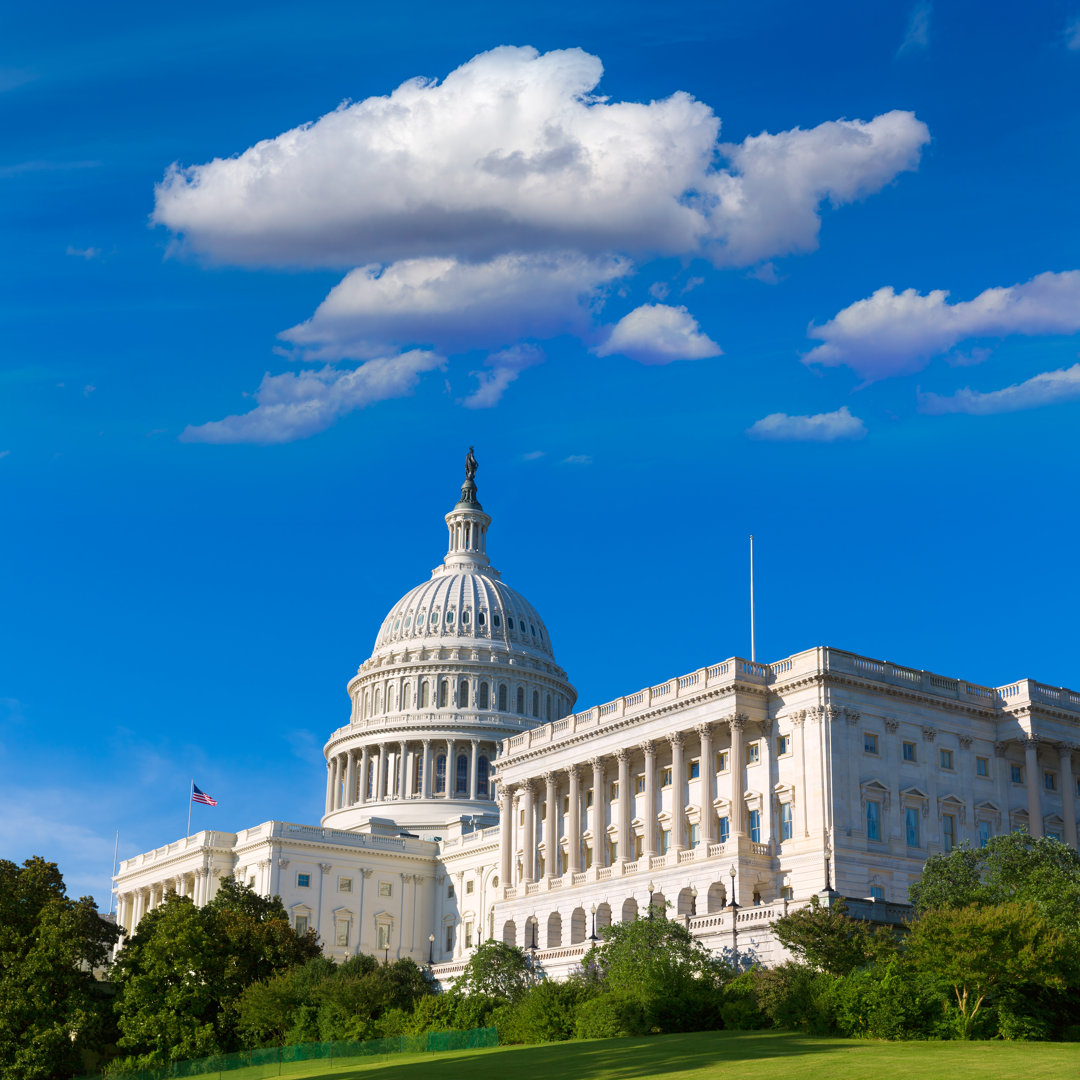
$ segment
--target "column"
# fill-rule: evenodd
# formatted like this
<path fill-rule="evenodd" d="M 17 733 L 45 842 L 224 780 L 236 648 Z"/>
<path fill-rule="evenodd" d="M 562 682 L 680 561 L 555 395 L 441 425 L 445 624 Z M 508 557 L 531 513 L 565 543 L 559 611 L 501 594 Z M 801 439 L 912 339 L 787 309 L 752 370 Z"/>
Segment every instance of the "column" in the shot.
<path fill-rule="evenodd" d="M 731 795 L 730 824 L 732 836 L 738 834 L 745 835 L 745 804 L 744 800 L 745 786 L 745 754 L 743 733 L 747 718 L 741 714 L 730 716 L 731 745 L 729 767 L 729 774 L 731 782 Z"/>
<path fill-rule="evenodd" d="M 684 823 L 685 811 L 683 733 L 675 732 L 669 738 L 672 757 L 672 850 L 677 853 L 686 847 Z"/>
<path fill-rule="evenodd" d="M 379 743 L 378 754 L 376 765 L 376 801 L 380 803 L 384 801 L 385 795 L 385 778 L 387 759 L 387 748 L 385 743 Z"/>
<path fill-rule="evenodd" d="M 604 808 L 605 802 L 604 777 L 604 764 L 602 758 L 593 758 L 591 762 L 592 768 L 592 785 L 593 795 L 592 818 L 590 825 L 593 839 L 593 863 L 597 868 L 607 866 L 606 824 Z"/>
<path fill-rule="evenodd" d="M 655 742 L 647 741 L 641 745 L 645 756 L 644 793 L 644 809 L 642 817 L 644 826 L 643 853 L 646 858 L 656 855 L 656 829 L 657 821 L 655 764 L 656 760 Z"/>
<path fill-rule="evenodd" d="M 1073 747 L 1069 744 L 1059 744 L 1059 767 L 1062 797 L 1062 813 L 1064 820 L 1064 834 L 1065 842 L 1075 849 L 1078 847 L 1078 839 L 1075 798 L 1076 794 L 1076 785 L 1072 765 L 1072 755 Z"/>
<path fill-rule="evenodd" d="M 409 793 L 407 789 L 407 742 L 403 739 L 400 743 L 400 756 L 398 774 L 399 780 L 397 796 L 399 800 L 407 799 Z"/>
<path fill-rule="evenodd" d="M 421 785 L 422 797 L 430 800 L 432 789 L 431 772 L 432 760 L 430 739 L 424 739 L 422 743 L 422 781 Z"/>
<path fill-rule="evenodd" d="M 327 815 L 331 812 L 332 808 L 333 776 L 333 759 L 327 761 L 326 767 L 327 771 L 325 806 L 325 814 Z"/>
<path fill-rule="evenodd" d="M 347 755 L 346 788 L 344 803 L 346 807 L 354 805 L 356 799 L 356 757 L 354 752 L 350 750 Z"/>
<path fill-rule="evenodd" d="M 339 762 L 336 755 L 331 758 L 331 784 L 330 807 L 331 811 L 338 810 L 339 786 Z"/>
<path fill-rule="evenodd" d="M 121 894 L 117 893 L 117 924 L 123 932 L 127 932 L 130 913 L 129 898 L 128 894 Z"/>
<path fill-rule="evenodd" d="M 1037 838 L 1043 836 L 1041 800 L 1040 793 L 1042 778 L 1038 761 L 1037 748 L 1038 744 L 1034 736 L 1028 735 L 1024 741 L 1025 757 L 1025 775 L 1028 804 L 1029 830 L 1030 835 Z"/>
<path fill-rule="evenodd" d="M 528 781 L 523 786 L 524 833 L 523 846 L 524 880 L 527 884 L 535 881 L 535 870 L 536 854 L 533 785 L 532 781 Z M 549 818 L 552 813 L 549 807 Z"/>
<path fill-rule="evenodd" d="M 511 792 L 503 788 L 501 792 L 500 805 L 500 869 L 499 876 L 500 886 L 505 886 L 511 884 L 513 807 Z M 501 887 L 495 897 L 501 898 L 503 894 Z M 427 752 L 425 743 L 425 761 L 427 758 Z"/>
<path fill-rule="evenodd" d="M 627 749 L 621 748 L 616 751 L 618 766 L 618 830 L 617 834 L 618 852 L 620 862 L 632 861 L 633 851 L 633 840 L 631 832 L 631 803 L 629 753 Z"/>
<path fill-rule="evenodd" d="M 701 838 L 701 843 L 707 855 L 708 845 L 714 842 L 714 827 L 715 812 L 713 804 L 714 796 L 713 790 L 715 779 L 715 759 L 713 750 L 711 725 L 702 723 L 696 729 L 700 739 L 699 790 L 699 815 Z"/>
<path fill-rule="evenodd" d="M 358 802 L 361 806 L 366 803 L 368 798 L 368 786 L 370 755 L 368 746 L 364 746 L 361 753 L 360 768 L 360 775 L 358 791 Z"/>
<path fill-rule="evenodd" d="M 475 739 L 471 741 L 470 777 L 469 792 L 469 797 L 471 801 L 476 801 L 478 797 L 478 770 L 479 748 L 479 741 Z"/>
<path fill-rule="evenodd" d="M 452 798 L 456 785 L 456 775 L 455 744 L 453 739 L 447 739 L 447 750 L 445 796 L 448 799 Z"/>
<path fill-rule="evenodd" d="M 542 824 L 543 832 L 543 841 L 545 852 L 543 876 L 548 877 L 558 876 L 558 846 L 559 842 L 557 825 L 556 792 L 556 780 L 554 772 L 544 773 L 545 789 L 545 807 Z"/>
<path fill-rule="evenodd" d="M 581 854 L 580 801 L 579 778 L 578 766 L 574 765 L 568 769 L 569 785 L 569 815 L 567 828 L 568 844 L 568 872 L 572 875 L 581 871 Z"/>

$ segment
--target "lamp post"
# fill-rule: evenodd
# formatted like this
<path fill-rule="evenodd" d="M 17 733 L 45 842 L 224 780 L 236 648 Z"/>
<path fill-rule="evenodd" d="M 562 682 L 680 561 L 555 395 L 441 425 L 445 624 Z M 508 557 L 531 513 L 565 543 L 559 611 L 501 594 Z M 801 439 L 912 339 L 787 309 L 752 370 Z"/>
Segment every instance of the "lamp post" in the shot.
<path fill-rule="evenodd" d="M 738 905 L 736 899 L 735 885 L 737 872 L 734 862 L 730 867 L 731 887 L 731 898 L 732 932 L 733 965 L 736 971 L 738 971 L 737 929 L 737 919 Z"/>
<path fill-rule="evenodd" d="M 592 925 L 592 931 L 589 940 L 593 942 L 597 942 L 596 927 L 596 919 L 597 907 L 595 903 L 591 907 Z"/>
<path fill-rule="evenodd" d="M 698 892 L 695 886 L 692 886 L 690 892 L 690 908 L 685 920 L 686 929 L 689 930 L 690 923 L 690 919 L 696 915 L 696 900 Z"/>
<path fill-rule="evenodd" d="M 649 898 L 648 907 L 648 918 L 653 919 L 653 898 L 655 891 L 655 887 L 654 883 L 651 879 L 648 885 Z"/>
<path fill-rule="evenodd" d="M 434 933 L 429 933 L 428 939 L 429 941 L 429 959 L 428 964 L 430 969 L 433 965 L 433 949 L 435 938 Z"/>
<path fill-rule="evenodd" d="M 530 985 L 536 982 L 536 963 L 537 941 L 537 922 L 535 914 L 531 919 L 532 925 L 532 942 L 528 945 L 529 959 L 529 979 Z"/>
<path fill-rule="evenodd" d="M 389 948 L 387 945 L 384 949 L 384 966 L 388 966 L 388 956 Z"/>
<path fill-rule="evenodd" d="M 831 844 L 827 838 L 824 852 L 825 860 L 825 890 L 828 894 L 832 892 L 831 879 L 831 861 L 832 851 Z"/>

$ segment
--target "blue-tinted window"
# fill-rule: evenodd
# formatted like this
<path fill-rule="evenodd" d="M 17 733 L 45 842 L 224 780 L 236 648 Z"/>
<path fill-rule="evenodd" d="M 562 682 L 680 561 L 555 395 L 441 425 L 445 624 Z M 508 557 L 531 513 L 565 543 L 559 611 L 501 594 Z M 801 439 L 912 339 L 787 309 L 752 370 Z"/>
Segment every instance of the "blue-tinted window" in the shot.
<path fill-rule="evenodd" d="M 866 803 L 866 823 L 867 839 L 875 841 L 881 841 L 881 804 L 875 801 L 871 801 Z"/>
<path fill-rule="evenodd" d="M 760 811 L 755 809 L 750 811 L 749 818 L 749 836 L 752 843 L 760 843 L 761 828 L 760 827 Z"/>

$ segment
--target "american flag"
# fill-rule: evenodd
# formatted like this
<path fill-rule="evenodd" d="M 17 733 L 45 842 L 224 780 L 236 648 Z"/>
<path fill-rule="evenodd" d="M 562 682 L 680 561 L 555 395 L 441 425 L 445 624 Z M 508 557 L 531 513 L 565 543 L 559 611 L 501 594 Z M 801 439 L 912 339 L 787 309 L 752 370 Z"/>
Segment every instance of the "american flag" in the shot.
<path fill-rule="evenodd" d="M 191 801 L 197 803 L 213 806 L 217 806 L 217 800 L 201 790 L 193 784 L 192 789 Z"/>

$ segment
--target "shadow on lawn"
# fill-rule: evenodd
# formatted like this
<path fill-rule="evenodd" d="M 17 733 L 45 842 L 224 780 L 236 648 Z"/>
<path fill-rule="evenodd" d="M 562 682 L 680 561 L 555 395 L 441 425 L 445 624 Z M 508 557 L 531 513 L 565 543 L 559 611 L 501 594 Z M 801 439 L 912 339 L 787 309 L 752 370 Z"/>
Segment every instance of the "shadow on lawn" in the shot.
<path fill-rule="evenodd" d="M 428 1060 L 382 1066 L 378 1071 L 379 1080 L 419 1080 L 437 1071 L 441 1080 L 483 1080 L 488 1077 L 517 1080 L 550 1080 L 566 1077 L 576 1080 L 626 1080 L 700 1069 L 753 1058 L 757 1060 L 835 1051 L 840 1044 L 829 1039 L 804 1038 L 785 1033 L 742 1033 L 701 1032 L 688 1034 L 561 1043 L 446 1056 L 434 1055 Z M 334 1080 L 371 1077 L 369 1069 L 335 1071 Z"/>

